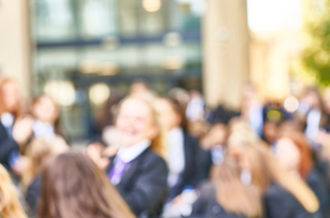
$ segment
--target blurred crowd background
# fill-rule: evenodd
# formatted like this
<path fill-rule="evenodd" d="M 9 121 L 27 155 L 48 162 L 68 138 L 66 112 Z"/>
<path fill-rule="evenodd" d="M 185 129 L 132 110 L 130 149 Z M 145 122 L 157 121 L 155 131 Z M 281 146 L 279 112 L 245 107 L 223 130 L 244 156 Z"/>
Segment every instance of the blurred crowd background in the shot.
<path fill-rule="evenodd" d="M 0 217 L 7 218 L 37 217 L 42 218 L 145 217 L 294 218 L 330 218 L 330 12 L 330 2 L 326 0 L 32 0 L 0 0 Z"/>

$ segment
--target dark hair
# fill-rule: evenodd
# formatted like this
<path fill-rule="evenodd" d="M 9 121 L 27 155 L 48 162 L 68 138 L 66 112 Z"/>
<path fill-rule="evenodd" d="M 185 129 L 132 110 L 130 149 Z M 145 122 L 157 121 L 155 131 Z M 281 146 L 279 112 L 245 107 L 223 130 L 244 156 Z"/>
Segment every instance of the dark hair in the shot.
<path fill-rule="evenodd" d="M 39 218 L 71 218 L 75 217 L 84 218 L 111 218 L 134 217 L 126 204 L 115 189 L 110 183 L 103 172 L 86 156 L 81 153 L 71 151 L 60 155 L 56 157 L 49 159 L 42 171 L 42 189 L 39 210 Z"/>
<path fill-rule="evenodd" d="M 189 124 L 188 120 L 186 116 L 186 108 L 181 104 L 180 103 L 177 99 L 171 98 L 165 98 L 165 100 L 169 102 L 171 106 L 175 113 L 176 113 L 181 117 L 181 121 L 180 126 L 184 131 L 186 131 L 188 130 L 188 126 Z"/>

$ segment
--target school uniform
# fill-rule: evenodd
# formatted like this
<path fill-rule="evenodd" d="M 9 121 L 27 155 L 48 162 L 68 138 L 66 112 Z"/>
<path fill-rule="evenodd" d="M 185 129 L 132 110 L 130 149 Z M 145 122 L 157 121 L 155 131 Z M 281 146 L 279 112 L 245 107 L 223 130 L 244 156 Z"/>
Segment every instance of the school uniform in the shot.
<path fill-rule="evenodd" d="M 110 158 L 110 165 L 107 167 L 106 172 L 111 183 L 116 186 L 117 189 L 132 211 L 138 216 L 159 216 L 161 213 L 164 202 L 165 204 L 167 193 L 167 182 L 168 170 L 165 161 L 151 150 L 149 140 L 145 140 L 129 147 L 124 147 L 120 148 L 116 156 Z"/>

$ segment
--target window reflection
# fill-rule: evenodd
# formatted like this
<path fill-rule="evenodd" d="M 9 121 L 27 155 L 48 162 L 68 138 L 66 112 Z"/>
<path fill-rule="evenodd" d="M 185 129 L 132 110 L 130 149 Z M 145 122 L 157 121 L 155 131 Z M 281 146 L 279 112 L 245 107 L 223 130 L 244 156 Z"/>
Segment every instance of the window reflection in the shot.
<path fill-rule="evenodd" d="M 116 33 L 116 22 L 115 5 L 113 0 L 85 0 L 81 10 L 80 17 L 82 21 L 82 32 L 83 36 L 88 37 L 97 37 L 109 35 Z"/>
<path fill-rule="evenodd" d="M 36 0 L 36 13 L 37 17 L 36 21 L 37 29 L 36 27 L 37 38 L 40 40 L 45 40 L 49 39 L 58 40 L 70 38 L 74 36 L 73 20 L 73 16 L 70 3 L 70 0 Z"/>

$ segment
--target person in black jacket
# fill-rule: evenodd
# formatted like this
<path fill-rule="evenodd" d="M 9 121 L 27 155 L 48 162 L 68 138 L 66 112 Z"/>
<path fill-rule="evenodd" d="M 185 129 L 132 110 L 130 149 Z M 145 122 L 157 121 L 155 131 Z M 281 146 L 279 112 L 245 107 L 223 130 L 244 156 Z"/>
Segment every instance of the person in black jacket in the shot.
<path fill-rule="evenodd" d="M 14 164 L 19 153 L 20 145 L 23 145 L 27 140 L 30 131 L 24 127 L 30 123 L 29 120 L 17 123 L 18 118 L 22 115 L 23 111 L 19 100 L 19 94 L 17 84 L 12 79 L 8 78 L 1 78 L 0 81 L 0 145 L 0 163 L 4 165 L 8 169 L 10 168 L 10 164 Z M 15 123 L 15 128 L 13 127 Z"/>
<path fill-rule="evenodd" d="M 324 213 L 329 206 L 329 196 L 328 189 L 325 178 L 321 174 L 316 165 L 314 164 L 312 154 L 312 150 L 304 134 L 299 132 L 292 131 L 283 134 L 282 136 L 277 142 L 275 146 L 275 156 L 284 167 L 291 172 L 296 174 L 306 181 L 317 197 L 320 203 L 321 209 Z"/>
<path fill-rule="evenodd" d="M 294 177 L 291 173 L 281 167 L 277 161 L 272 155 L 267 146 L 263 144 L 250 144 L 249 142 L 245 142 L 237 145 L 229 144 L 229 153 L 237 159 L 242 170 L 246 174 L 241 178 L 244 178 L 244 183 L 248 183 L 250 182 L 258 187 L 264 194 L 264 202 L 267 218 L 309 218 L 322 217 L 320 213 L 320 205 L 316 196 L 303 180 L 298 177 Z"/>
<path fill-rule="evenodd" d="M 224 161 L 219 165 L 216 166 L 213 175 L 212 182 L 205 182 L 200 190 L 201 194 L 193 206 L 192 217 L 203 217 L 226 218 L 261 218 L 263 213 L 261 194 L 257 188 L 251 185 L 245 185 L 241 182 L 240 175 L 240 171 L 237 164 L 233 159 L 226 157 Z"/>
<path fill-rule="evenodd" d="M 185 110 L 181 106 L 177 100 L 164 98 L 156 101 L 156 106 L 161 118 L 161 120 L 167 132 L 168 160 L 169 170 L 168 185 L 170 190 L 169 197 L 169 201 L 179 195 L 186 186 L 196 187 L 203 178 L 201 161 L 200 163 L 199 158 L 202 151 L 197 140 L 190 135 L 187 131 L 187 120 L 185 114 Z"/>
<path fill-rule="evenodd" d="M 162 207 L 165 202 L 167 194 L 167 180 L 168 170 L 165 161 L 158 155 L 163 155 L 164 144 L 162 137 L 161 128 L 158 122 L 157 114 L 148 100 L 140 96 L 130 96 L 121 102 L 119 113 L 116 122 L 116 126 L 121 143 L 118 153 L 110 159 L 110 164 L 106 170 L 108 177 L 112 184 L 116 186 L 120 194 L 134 213 L 138 216 L 160 216 Z"/>

